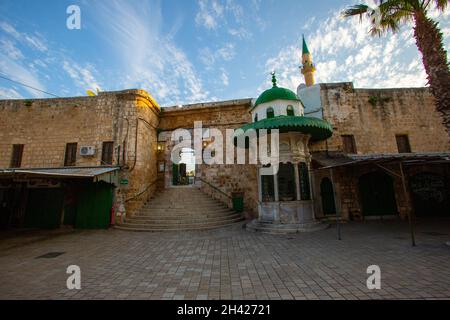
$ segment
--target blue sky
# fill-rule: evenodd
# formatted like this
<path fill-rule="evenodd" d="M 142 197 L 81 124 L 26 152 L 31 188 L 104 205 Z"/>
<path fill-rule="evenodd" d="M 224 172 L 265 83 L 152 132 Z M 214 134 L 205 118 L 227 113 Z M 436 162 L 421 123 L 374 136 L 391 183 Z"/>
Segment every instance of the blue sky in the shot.
<path fill-rule="evenodd" d="M 306 34 L 318 70 L 316 75 L 318 82 L 354 81 L 356 87 L 399 87 L 424 86 L 426 82 L 420 56 L 415 45 L 410 26 L 403 28 L 399 33 L 378 39 L 367 36 L 368 24 L 360 24 L 358 18 L 343 20 L 338 13 L 345 7 L 359 2 L 328 0 L 314 1 L 292 0 L 120 0 L 71 1 L 59 0 L 1 0 L 0 5 L 0 73 L 11 78 L 59 96 L 71 96 L 86 95 L 85 90 L 98 87 L 104 91 L 141 88 L 151 93 L 162 106 L 167 106 L 200 102 L 255 97 L 270 85 L 270 71 L 277 71 L 280 85 L 294 90 L 303 80 L 299 72 L 301 35 Z M 0 99 L 13 98 L 36 98 L 49 97 L 44 94 L 0 79 Z M 69 30 L 66 26 L 66 8 L 73 3 L 81 8 L 81 30 Z M 442 14 L 430 13 L 439 23 L 445 37 L 444 45 L 450 52 L 450 9 Z"/>

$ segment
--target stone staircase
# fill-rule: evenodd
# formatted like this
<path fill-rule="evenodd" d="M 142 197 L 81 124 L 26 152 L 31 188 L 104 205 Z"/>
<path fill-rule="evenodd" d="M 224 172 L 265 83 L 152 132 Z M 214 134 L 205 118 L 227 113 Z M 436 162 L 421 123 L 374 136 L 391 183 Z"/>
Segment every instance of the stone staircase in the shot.
<path fill-rule="evenodd" d="M 221 203 L 213 199 L 195 187 L 173 187 L 165 190 L 158 194 L 136 214 L 129 218 L 125 218 L 124 222 L 116 225 L 116 229 L 135 231 L 150 231 L 148 232 L 169 231 L 208 230 L 227 226 L 243 220 L 242 214 L 236 213 Z"/>

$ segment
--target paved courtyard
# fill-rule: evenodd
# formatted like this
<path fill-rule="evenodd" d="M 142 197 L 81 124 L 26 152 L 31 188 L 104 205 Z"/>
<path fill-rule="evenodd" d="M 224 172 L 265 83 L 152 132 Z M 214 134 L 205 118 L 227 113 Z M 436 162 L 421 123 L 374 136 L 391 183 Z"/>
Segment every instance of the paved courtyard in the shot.
<path fill-rule="evenodd" d="M 284 236 L 252 233 L 242 229 L 242 224 L 218 230 L 199 232 L 167 233 L 135 233 L 111 229 L 104 231 L 77 231 L 65 233 L 35 233 L 12 237 L 2 237 L 0 245 L 0 299 L 7 299 L 364 299 L 450 299 L 450 248 L 444 244 L 450 240 L 450 221 L 419 223 L 417 227 L 417 248 L 410 247 L 407 223 L 390 221 L 346 224 L 342 229 L 342 241 L 336 240 L 336 227 L 315 233 Z M 67 290 L 66 285 L 66 267 L 74 264 L 81 267 L 81 290 Z M 381 290 L 367 290 L 367 266 L 376 264 L 381 268 Z M 65 252 L 54 258 L 36 258 L 50 252 Z"/>

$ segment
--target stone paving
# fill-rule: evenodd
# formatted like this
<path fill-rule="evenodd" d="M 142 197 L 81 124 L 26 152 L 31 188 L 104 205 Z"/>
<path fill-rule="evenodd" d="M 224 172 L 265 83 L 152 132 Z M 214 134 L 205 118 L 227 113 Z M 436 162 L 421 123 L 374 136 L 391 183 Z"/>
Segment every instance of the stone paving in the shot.
<path fill-rule="evenodd" d="M 396 221 L 353 223 L 342 226 L 342 241 L 336 240 L 336 227 L 314 233 L 283 236 L 248 232 L 242 228 L 242 224 L 217 230 L 197 232 L 159 233 L 136 233 L 112 229 L 103 231 L 78 231 L 39 238 L 35 241 L 28 240 L 20 242 L 21 237 L 0 239 L 0 299 L 256 299 L 450 299 L 450 247 L 444 244 L 450 240 L 450 220 L 434 222 L 419 223 L 417 227 L 417 247 L 411 247 L 406 223 Z M 81 267 L 81 290 L 67 290 L 66 285 L 66 268 L 73 264 Z M 377 264 L 381 269 L 381 290 L 370 290 L 366 288 L 367 266 Z M 50 252 L 66 252 L 60 256 L 50 259 L 36 258 Z"/>

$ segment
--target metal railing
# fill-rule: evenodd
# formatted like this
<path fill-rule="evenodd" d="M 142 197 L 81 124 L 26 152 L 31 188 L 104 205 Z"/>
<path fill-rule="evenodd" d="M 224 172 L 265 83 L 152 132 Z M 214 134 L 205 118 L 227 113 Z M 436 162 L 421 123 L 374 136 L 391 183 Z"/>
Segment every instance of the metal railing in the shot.
<path fill-rule="evenodd" d="M 233 197 L 227 194 L 223 191 L 221 190 L 217 187 L 213 185 L 209 182 L 199 177 L 196 177 L 196 180 L 198 180 L 206 184 L 214 190 L 219 192 L 219 193 L 223 195 L 229 199 L 233 199 L 231 198 Z"/>
<path fill-rule="evenodd" d="M 144 190 L 133 196 L 125 200 L 125 204 L 126 203 L 139 197 L 147 192 L 150 188 L 156 184 L 158 180 L 157 179 L 155 180 L 147 186 Z"/>

